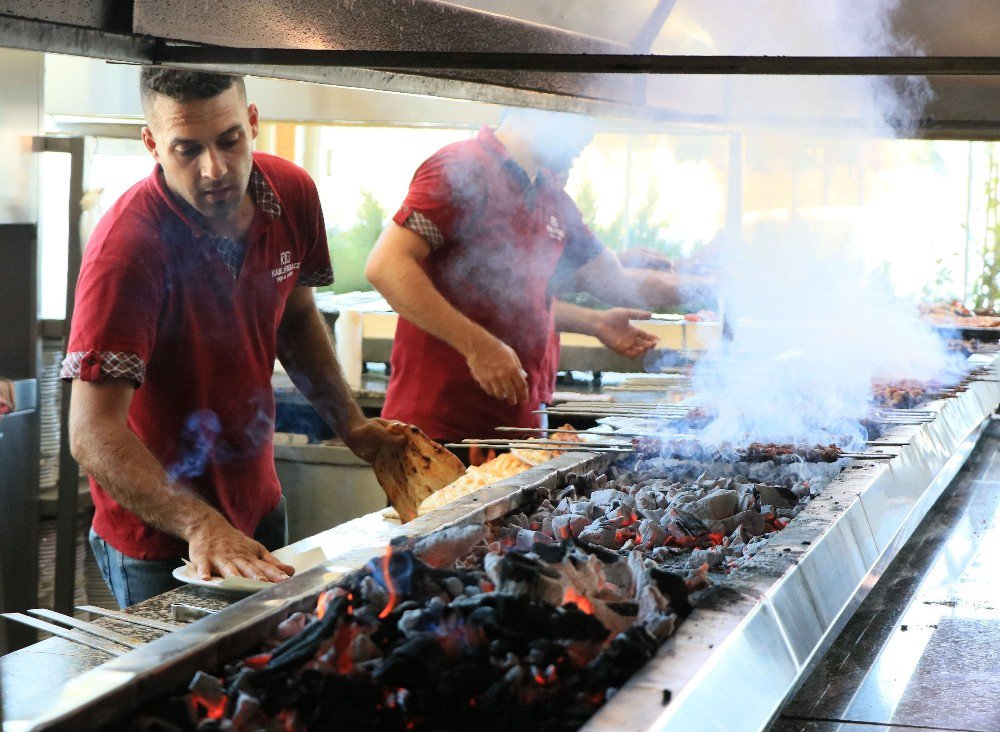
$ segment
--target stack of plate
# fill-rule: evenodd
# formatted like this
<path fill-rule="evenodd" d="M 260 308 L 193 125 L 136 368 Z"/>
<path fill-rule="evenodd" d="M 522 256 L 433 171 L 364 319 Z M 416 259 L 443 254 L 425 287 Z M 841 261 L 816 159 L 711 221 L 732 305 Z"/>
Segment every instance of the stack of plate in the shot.
<path fill-rule="evenodd" d="M 42 490 L 57 486 L 59 471 L 60 420 L 62 385 L 58 377 L 63 356 L 61 339 L 51 339 L 45 338 L 43 342 L 41 367 L 39 377 L 40 468 L 39 485 Z"/>

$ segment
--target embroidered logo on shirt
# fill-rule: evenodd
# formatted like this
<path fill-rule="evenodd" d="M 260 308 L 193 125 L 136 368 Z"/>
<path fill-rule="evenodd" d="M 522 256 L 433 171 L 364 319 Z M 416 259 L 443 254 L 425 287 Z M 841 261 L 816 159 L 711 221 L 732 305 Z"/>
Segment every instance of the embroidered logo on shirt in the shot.
<path fill-rule="evenodd" d="M 292 252 L 287 250 L 280 253 L 279 262 L 279 266 L 271 270 L 272 277 L 279 283 L 291 277 L 299 268 L 301 263 L 291 261 Z"/>
<path fill-rule="evenodd" d="M 562 241 L 565 237 L 565 230 L 559 227 L 559 222 L 556 216 L 550 216 L 549 222 L 547 226 L 547 230 L 550 237 L 559 241 Z"/>

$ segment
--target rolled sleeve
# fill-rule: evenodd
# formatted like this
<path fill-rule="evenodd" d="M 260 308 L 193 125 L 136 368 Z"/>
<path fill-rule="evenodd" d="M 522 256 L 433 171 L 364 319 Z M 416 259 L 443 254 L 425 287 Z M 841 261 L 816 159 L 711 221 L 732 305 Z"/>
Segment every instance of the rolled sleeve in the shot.
<path fill-rule="evenodd" d="M 133 381 L 138 388 L 145 380 L 146 362 L 134 353 L 90 350 L 70 352 L 62 362 L 59 378 L 67 380 L 78 379 L 85 381 L 98 381 L 106 379 L 121 379 Z"/>
<path fill-rule="evenodd" d="M 451 242 L 462 241 L 474 223 L 480 218 L 486 194 L 484 176 L 475 174 L 475 166 L 473 161 L 452 150 L 445 148 L 429 158 L 417 169 L 411 182 L 405 200 L 393 217 L 394 222 L 413 231 L 426 240 L 432 249 L 439 249 Z"/>
<path fill-rule="evenodd" d="M 156 341 L 158 320 L 163 294 L 163 276 L 155 266 L 128 261 L 109 255 L 98 255 L 85 260 L 77 286 L 72 328 L 66 357 L 61 365 L 60 378 L 90 381 L 109 379 L 129 379 L 139 386 L 145 381 L 147 365 Z"/>

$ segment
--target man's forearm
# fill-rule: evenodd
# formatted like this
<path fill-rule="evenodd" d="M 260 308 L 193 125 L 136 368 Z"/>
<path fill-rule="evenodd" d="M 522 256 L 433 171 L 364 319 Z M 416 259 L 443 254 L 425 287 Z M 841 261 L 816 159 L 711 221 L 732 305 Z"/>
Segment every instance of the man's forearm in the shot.
<path fill-rule="evenodd" d="M 388 265 L 388 270 L 372 282 L 397 313 L 431 335 L 443 341 L 466 357 L 482 338 L 492 338 L 484 329 L 461 313 L 444 298 L 424 271 L 416 261 L 407 257 L 401 257 Z"/>
<path fill-rule="evenodd" d="M 596 332 L 596 325 L 595 310 L 585 308 L 559 300 L 555 300 L 553 306 L 555 325 L 556 332 L 568 332 L 594 336 Z"/>
<path fill-rule="evenodd" d="M 125 425 L 111 424 L 87 429 L 74 435 L 74 457 L 113 499 L 151 526 L 189 542 L 198 531 L 227 520 L 210 505 L 188 489 L 169 480 L 165 470 L 151 453 Z"/>
<path fill-rule="evenodd" d="M 342 437 L 350 425 L 365 418 L 344 378 L 325 324 L 316 307 L 304 308 L 297 316 L 284 319 L 278 333 L 278 356 L 283 366 L 295 385 L 317 410 L 320 415 Z"/>

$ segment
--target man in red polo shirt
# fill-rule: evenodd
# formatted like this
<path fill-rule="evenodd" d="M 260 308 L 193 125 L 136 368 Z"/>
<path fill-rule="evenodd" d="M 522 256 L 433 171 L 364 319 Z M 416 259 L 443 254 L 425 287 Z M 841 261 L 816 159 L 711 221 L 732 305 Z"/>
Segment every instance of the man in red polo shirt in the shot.
<path fill-rule="evenodd" d="M 647 270 L 626 270 L 586 227 L 578 209 L 549 171 L 566 169 L 592 138 L 593 126 L 589 119 L 517 108 L 508 111 L 496 132 L 484 127 L 475 138 L 447 146 L 419 166 L 406 198 L 375 246 L 365 274 L 399 314 L 391 361 L 392 371 L 382 416 L 414 423 L 436 440 L 496 437 L 495 426 L 539 426 L 537 410 L 548 384 L 547 362 L 554 322 L 550 281 L 557 271 L 609 303 L 630 307 L 660 306 L 678 303 L 682 284 L 703 285 L 701 279 Z"/>
<path fill-rule="evenodd" d="M 288 542 L 283 502 L 273 462 L 274 402 L 270 382 L 276 355 L 296 384 L 355 453 L 367 460 L 401 440 L 387 432 L 382 421 L 365 419 L 342 377 L 324 324 L 315 306 L 311 287 L 334 281 L 316 185 L 303 170 L 279 158 L 251 151 L 259 123 L 256 105 L 248 105 L 243 78 L 146 67 L 141 74 L 141 95 L 147 123 L 141 137 L 157 164 L 151 176 L 126 192 L 102 219 L 89 241 L 79 279 L 71 337 L 61 376 L 73 380 L 70 422 L 72 453 L 89 474 L 96 510 L 90 539 L 99 564 L 120 605 L 127 606 L 178 585 L 170 574 L 187 553 L 203 580 L 214 574 L 280 581 L 293 571 L 269 553 Z"/>

